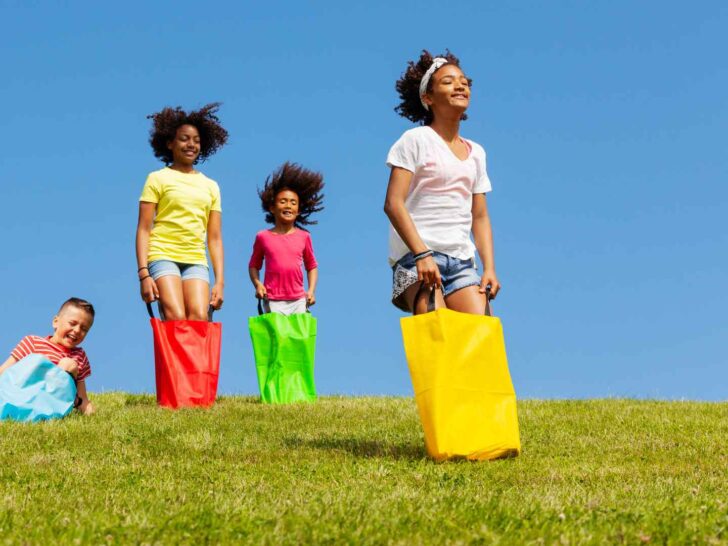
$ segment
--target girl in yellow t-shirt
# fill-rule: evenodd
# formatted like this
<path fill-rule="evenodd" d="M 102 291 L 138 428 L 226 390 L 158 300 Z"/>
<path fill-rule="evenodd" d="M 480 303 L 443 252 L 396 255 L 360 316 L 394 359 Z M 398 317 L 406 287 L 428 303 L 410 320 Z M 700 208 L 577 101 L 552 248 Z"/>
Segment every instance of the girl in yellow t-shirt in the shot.
<path fill-rule="evenodd" d="M 165 163 L 166 167 L 149 174 L 140 197 L 138 223 L 136 237 L 136 251 L 142 299 L 146 302 L 159 300 L 164 320 L 207 320 L 208 304 L 218 309 L 222 306 L 224 281 L 220 191 L 217 183 L 195 169 L 196 163 L 211 156 L 226 143 L 228 135 L 216 115 L 219 103 L 211 103 L 198 110 L 187 113 L 180 108 L 168 108 L 147 117 L 153 120 L 150 140 L 155 156 Z M 210 293 L 209 269 L 205 249 L 206 240 L 214 273 L 215 282 Z"/>

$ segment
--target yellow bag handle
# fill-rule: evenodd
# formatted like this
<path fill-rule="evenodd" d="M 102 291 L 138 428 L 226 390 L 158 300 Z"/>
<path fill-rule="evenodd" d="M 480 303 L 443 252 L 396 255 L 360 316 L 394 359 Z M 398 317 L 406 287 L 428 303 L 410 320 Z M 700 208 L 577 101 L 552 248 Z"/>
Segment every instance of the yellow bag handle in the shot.
<path fill-rule="evenodd" d="M 423 281 L 415 296 L 415 304 L 419 299 L 421 294 L 424 289 L 429 288 L 430 293 L 428 297 L 427 310 L 428 313 L 436 310 L 435 299 L 435 291 L 437 288 L 433 286 L 427 287 Z M 485 316 L 492 316 L 492 312 L 490 304 L 491 296 L 491 286 L 489 283 L 486 287 L 486 301 L 484 313 Z"/>

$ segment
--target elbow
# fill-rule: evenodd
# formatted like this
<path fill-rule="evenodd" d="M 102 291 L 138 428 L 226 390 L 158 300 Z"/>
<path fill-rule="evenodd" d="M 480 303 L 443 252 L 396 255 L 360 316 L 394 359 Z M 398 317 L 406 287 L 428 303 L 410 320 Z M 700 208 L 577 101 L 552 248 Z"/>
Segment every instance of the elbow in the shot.
<path fill-rule="evenodd" d="M 395 203 L 390 199 L 386 199 L 384 205 L 383 210 L 386 216 L 391 219 L 396 209 L 396 203 Z"/>

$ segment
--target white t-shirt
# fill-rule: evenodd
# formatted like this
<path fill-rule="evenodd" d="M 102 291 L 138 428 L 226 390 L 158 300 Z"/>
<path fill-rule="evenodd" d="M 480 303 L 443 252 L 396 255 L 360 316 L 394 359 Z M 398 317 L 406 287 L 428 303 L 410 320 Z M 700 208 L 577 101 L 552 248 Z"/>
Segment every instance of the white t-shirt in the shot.
<path fill-rule="evenodd" d="M 491 192 L 491 184 L 486 171 L 486 153 L 480 145 L 464 138 L 470 149 L 470 155 L 464 160 L 460 160 L 437 133 L 430 126 L 422 126 L 406 131 L 389 151 L 386 162 L 389 167 L 399 167 L 411 171 L 413 175 L 405 204 L 421 238 L 427 247 L 460 259 L 471 259 L 475 253 L 475 247 L 470 237 L 472 222 L 472 194 Z M 391 266 L 410 251 L 390 224 L 389 251 L 389 261 Z"/>

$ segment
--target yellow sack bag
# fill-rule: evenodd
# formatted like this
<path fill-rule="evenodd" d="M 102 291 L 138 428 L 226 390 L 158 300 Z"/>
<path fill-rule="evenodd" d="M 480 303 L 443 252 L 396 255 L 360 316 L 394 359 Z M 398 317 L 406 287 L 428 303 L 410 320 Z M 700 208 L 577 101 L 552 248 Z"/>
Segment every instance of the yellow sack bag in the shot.
<path fill-rule="evenodd" d="M 469 460 L 486 460 L 518 455 L 521 449 L 518 426 L 515 394 L 508 368 L 501 322 L 497 317 L 489 316 L 489 304 L 486 308 L 487 315 L 478 315 L 456 312 L 445 308 L 434 310 L 434 289 L 430 295 L 427 313 L 401 319 L 404 345 L 419 414 L 424 431 L 426 448 L 429 456 L 438 461 L 454 458 L 465 458 Z"/>

